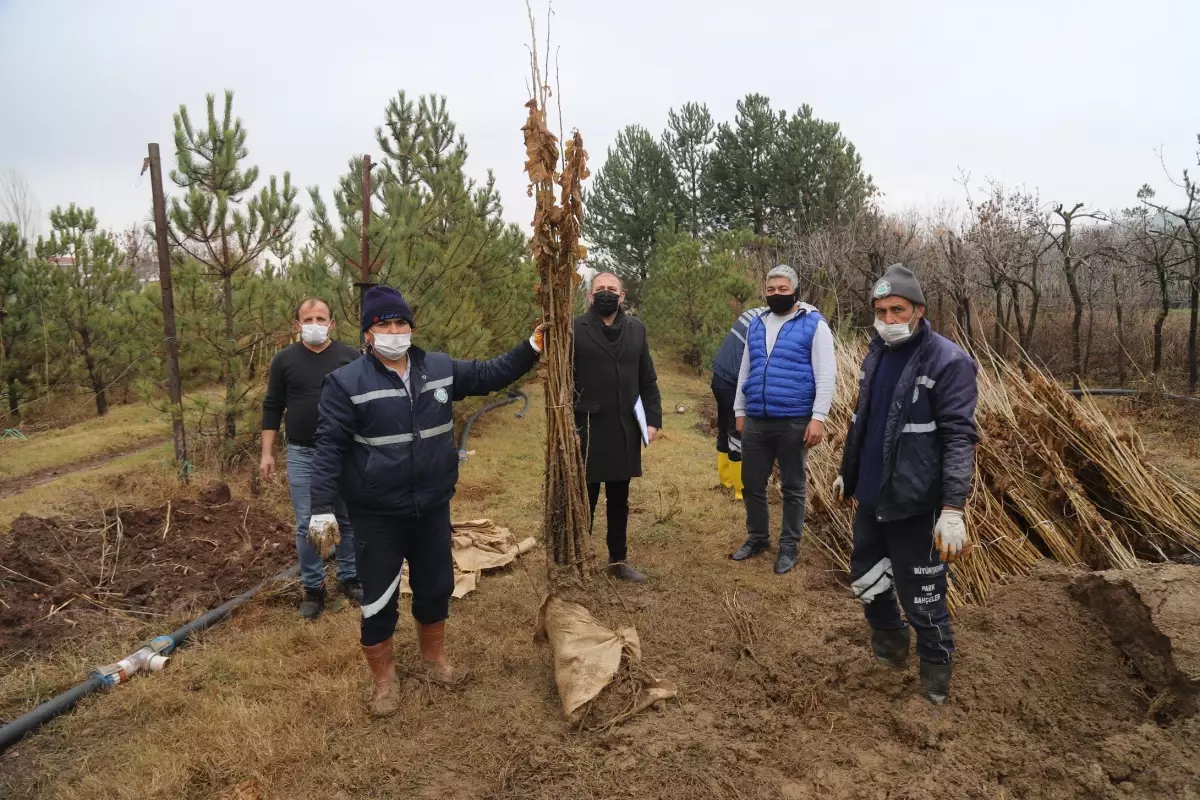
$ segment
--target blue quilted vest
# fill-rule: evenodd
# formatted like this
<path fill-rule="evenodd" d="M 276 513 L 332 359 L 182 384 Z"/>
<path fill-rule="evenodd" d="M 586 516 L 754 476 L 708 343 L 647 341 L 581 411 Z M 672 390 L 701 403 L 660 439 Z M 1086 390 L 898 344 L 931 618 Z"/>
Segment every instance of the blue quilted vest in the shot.
<path fill-rule="evenodd" d="M 768 357 L 766 350 L 766 332 L 763 318 L 768 311 L 754 319 L 749 326 L 747 346 L 750 355 L 749 372 L 743 391 L 746 399 L 746 412 L 748 416 L 778 418 L 811 416 L 816 393 L 815 378 L 811 363 L 812 345 L 816 330 L 822 318 L 818 311 L 802 311 L 798 315 L 784 324 Z"/>

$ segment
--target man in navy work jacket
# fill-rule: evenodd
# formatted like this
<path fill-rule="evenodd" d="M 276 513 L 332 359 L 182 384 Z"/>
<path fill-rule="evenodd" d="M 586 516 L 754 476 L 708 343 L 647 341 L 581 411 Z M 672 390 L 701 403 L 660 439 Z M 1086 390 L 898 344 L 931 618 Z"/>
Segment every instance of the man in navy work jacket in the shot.
<path fill-rule="evenodd" d="M 807 448 L 818 445 L 824 438 L 824 422 L 832 404 L 836 378 L 836 363 L 832 333 L 816 307 L 798 301 L 798 275 L 789 265 L 778 265 L 767 274 L 766 294 L 769 310 L 758 314 L 748 326 L 746 347 L 741 362 L 735 406 L 737 432 L 741 433 L 747 540 L 730 558 L 743 562 L 769 547 L 767 484 L 775 462 L 779 462 L 783 500 L 782 528 L 775 568 L 777 574 L 789 573 L 797 561 L 805 514 L 806 492 L 805 458 Z"/>
<path fill-rule="evenodd" d="M 974 414 L 977 398 L 976 363 L 957 345 L 932 331 L 924 316 L 925 299 L 916 276 L 902 264 L 894 264 L 873 286 L 872 299 L 877 335 L 872 342 L 862 368 L 857 407 L 844 449 L 841 471 L 833 487 L 836 497 L 857 497 L 851 564 L 852 589 L 864 606 L 875 656 L 892 667 L 903 668 L 909 655 L 910 634 L 897 605 L 897 592 L 909 625 L 916 629 L 922 695 L 937 705 L 948 698 L 954 648 L 946 601 L 948 564 L 963 552 L 967 539 L 963 515 L 974 471 L 974 450 L 978 437 Z"/>
<path fill-rule="evenodd" d="M 321 394 L 312 481 L 310 529 L 320 532 L 336 525 L 334 513 L 339 495 L 344 499 L 355 534 L 356 560 L 363 589 L 361 643 L 376 686 L 369 707 L 372 716 L 389 716 L 399 705 L 399 684 L 394 666 L 392 638 L 399 618 L 398 599 L 402 564 L 407 560 L 420 650 L 428 677 L 444 686 L 458 683 L 464 674 L 450 665 L 444 652 L 444 629 L 454 583 L 449 502 L 455 491 L 459 460 L 453 437 L 452 400 L 489 393 L 510 385 L 538 362 L 544 325 L 529 339 L 502 356 L 486 361 L 463 361 L 410 346 L 414 321 L 409 307 L 398 290 L 376 285 L 364 297 L 362 325 L 369 351 L 362 358 L 328 375 Z"/>
<path fill-rule="evenodd" d="M 711 387 L 717 406 L 717 469 L 719 480 L 724 487 L 734 489 L 736 500 L 741 501 L 743 485 L 741 469 L 742 453 L 741 436 L 736 429 L 734 409 L 739 371 L 746 343 L 746 336 L 750 322 L 764 311 L 760 307 L 746 310 L 741 313 L 725 338 L 712 363 L 711 368 L 713 374 Z"/>

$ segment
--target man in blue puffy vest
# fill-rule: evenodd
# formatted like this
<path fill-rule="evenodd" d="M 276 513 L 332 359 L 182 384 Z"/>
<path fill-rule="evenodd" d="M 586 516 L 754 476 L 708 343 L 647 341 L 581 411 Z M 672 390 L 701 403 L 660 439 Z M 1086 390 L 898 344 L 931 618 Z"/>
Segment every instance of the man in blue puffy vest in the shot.
<path fill-rule="evenodd" d="M 364 297 L 362 327 L 368 347 L 367 355 L 329 374 L 321 392 L 312 479 L 310 532 L 320 538 L 336 527 L 335 508 L 339 495 L 343 498 L 355 533 L 356 562 L 363 589 L 361 643 L 376 686 L 368 708 L 373 716 L 388 716 L 398 708 L 400 691 L 393 658 L 393 634 L 399 618 L 398 605 L 401 568 L 407 560 L 420 651 L 427 675 L 444 686 L 458 683 L 465 674 L 450 665 L 444 651 L 444 632 L 454 581 L 449 502 L 455 491 L 459 459 L 453 436 L 452 400 L 491 393 L 512 383 L 538 363 L 544 326 L 508 353 L 487 361 L 458 361 L 445 354 L 411 347 L 413 316 L 401 293 L 387 286 L 375 286 Z"/>
<path fill-rule="evenodd" d="M 789 265 L 778 265 L 768 273 L 766 287 L 768 310 L 757 315 L 750 323 L 740 369 L 735 401 L 736 429 L 742 436 L 742 463 L 748 539 L 730 558 L 741 562 L 767 550 L 770 541 L 767 483 L 775 463 L 779 463 L 783 498 L 783 519 L 775 570 L 778 575 L 789 572 L 797 561 L 805 514 L 806 492 L 805 460 L 807 449 L 824 440 L 824 422 L 832 404 L 836 378 L 836 364 L 832 333 L 816 307 L 798 301 L 798 275 Z"/>
<path fill-rule="evenodd" d="M 741 468 L 742 452 L 741 436 L 736 429 L 734 409 L 738 377 L 746 342 L 746 336 L 750 322 L 763 312 L 763 308 L 759 307 L 742 311 L 715 356 L 711 366 L 712 372 L 711 388 L 717 405 L 717 469 L 719 480 L 724 487 L 734 489 L 736 500 L 743 501 Z"/>
<path fill-rule="evenodd" d="M 897 594 L 909 625 L 916 630 L 922 695 L 937 705 L 948 698 L 954 645 L 946 602 L 948 564 L 965 551 L 967 536 L 963 515 L 974 471 L 974 449 L 978 439 L 974 416 L 977 397 L 977 369 L 971 357 L 953 342 L 933 332 L 924 316 L 925 299 L 917 277 L 902 264 L 894 264 L 873 284 L 872 299 L 876 332 L 861 370 L 858 403 L 844 447 L 842 468 L 832 490 L 839 499 L 853 495 L 858 502 L 854 528 L 850 575 L 855 596 L 864 604 L 874 655 L 889 666 L 904 668 L 911 645 L 910 630 L 901 617 Z"/>

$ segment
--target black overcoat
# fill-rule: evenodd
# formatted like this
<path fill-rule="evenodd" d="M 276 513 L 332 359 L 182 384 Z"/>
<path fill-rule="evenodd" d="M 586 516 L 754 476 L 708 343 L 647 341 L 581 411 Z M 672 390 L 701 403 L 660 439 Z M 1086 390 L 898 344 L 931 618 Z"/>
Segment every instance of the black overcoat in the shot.
<path fill-rule="evenodd" d="M 634 409 L 637 398 L 641 397 L 648 425 L 662 429 L 662 405 L 656 375 L 643 322 L 619 312 L 613 326 L 621 333 L 615 341 L 610 341 L 602 318 L 590 311 L 574 320 L 574 370 L 576 394 L 575 420 L 587 460 L 586 479 L 589 483 L 628 480 L 642 475 L 641 463 L 642 439 Z"/>

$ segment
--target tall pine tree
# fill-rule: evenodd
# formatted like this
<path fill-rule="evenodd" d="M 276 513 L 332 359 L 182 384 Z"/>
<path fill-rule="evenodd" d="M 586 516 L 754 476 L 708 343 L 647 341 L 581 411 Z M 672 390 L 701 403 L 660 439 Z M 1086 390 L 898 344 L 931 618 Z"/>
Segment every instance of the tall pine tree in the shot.
<path fill-rule="evenodd" d="M 587 211 L 585 237 L 594 247 L 599 265 L 618 274 L 625 280 L 630 302 L 636 305 L 640 299 L 642 289 L 649 275 L 651 256 L 658 230 L 662 227 L 674 228 L 679 185 L 669 155 L 646 129 L 632 124 L 620 132 L 613 146 L 609 148 L 605 162 L 594 178 L 593 188 L 584 196 Z"/>
<path fill-rule="evenodd" d="M 709 230 L 711 223 L 705 188 L 716 135 L 715 125 L 707 105 L 689 102 L 684 104 L 678 112 L 673 108 L 668 111 L 668 126 L 663 135 L 663 144 L 672 162 L 679 184 L 679 210 L 683 223 L 694 238 L 698 238 Z"/>
<path fill-rule="evenodd" d="M 709 174 L 708 193 L 715 221 L 726 230 L 748 227 L 757 235 L 766 234 L 776 192 L 777 176 L 773 174 L 780 135 L 786 121 L 784 112 L 773 112 L 768 97 L 757 94 L 750 94 L 737 102 L 737 112 L 733 124 L 722 123 L 718 126 Z"/>
<path fill-rule="evenodd" d="M 173 243 L 189 257 L 203 265 L 219 287 L 222 338 L 215 342 L 225 391 L 222 458 L 227 466 L 232 463 L 236 448 L 238 411 L 247 393 L 240 387 L 245 355 L 256 351 L 262 340 L 262 332 L 242 330 L 239 320 L 246 310 L 235 303 L 237 279 L 261 266 L 261 259 L 269 252 L 282 259 L 290 250 L 298 210 L 289 172 L 283 175 L 282 186 L 273 175 L 258 194 L 250 194 L 260 175 L 257 166 L 242 166 L 249 154 L 245 144 L 247 133 L 240 119 L 232 117 L 233 91 L 225 91 L 223 113 L 218 117 L 214 95 L 206 95 L 207 121 L 202 128 L 194 127 L 185 104 L 174 116 L 177 168 L 170 173 L 173 181 L 187 192 L 183 200 L 172 198 L 170 210 L 170 233 Z"/>

